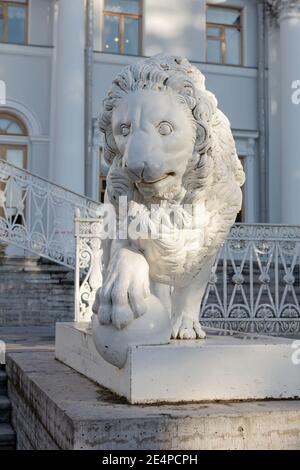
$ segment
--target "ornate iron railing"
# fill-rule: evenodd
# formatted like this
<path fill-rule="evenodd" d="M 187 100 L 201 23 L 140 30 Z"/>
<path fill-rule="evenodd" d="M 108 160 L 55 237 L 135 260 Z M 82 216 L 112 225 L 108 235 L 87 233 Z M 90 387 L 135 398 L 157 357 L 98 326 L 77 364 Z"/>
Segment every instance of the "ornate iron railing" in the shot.
<path fill-rule="evenodd" d="M 229 237 L 220 251 L 213 269 L 200 311 L 201 320 L 204 325 L 246 332 L 266 333 L 280 335 L 300 335 L 300 226 L 252 225 L 240 224 L 232 227 Z M 77 321 L 89 321 L 96 290 L 101 285 L 101 241 L 102 219 L 81 219 L 77 217 L 76 222 L 77 255 L 76 286 Z"/>
<path fill-rule="evenodd" d="M 82 322 L 89 322 L 92 314 L 92 308 L 95 298 L 96 291 L 102 284 L 102 251 L 101 244 L 102 224 L 103 220 L 100 216 L 96 219 L 82 219 L 79 208 L 76 212 L 75 225 L 76 253 L 75 282 L 75 321 Z"/>
<path fill-rule="evenodd" d="M 202 321 L 205 325 L 235 330 L 300 336 L 300 226 L 264 225 L 247 225 L 241 224 L 233 227 L 227 240 L 218 256 L 202 303 L 201 312 Z M 103 206 L 4 161 L 0 160 L 0 240 L 3 246 L 9 243 L 66 266 L 75 270 L 76 281 L 75 286 L 77 311 L 75 317 L 79 320 L 89 321 L 96 290 L 101 283 L 101 239 Z M 78 209 L 75 225 L 76 247 L 74 240 L 74 212 Z"/>
<path fill-rule="evenodd" d="M 96 217 L 101 209 L 101 205 L 73 192 L 0 159 L 0 239 L 2 244 L 12 244 L 36 254 L 73 269 L 75 265 L 74 218 L 76 208 L 80 209 L 81 217 Z"/>
<path fill-rule="evenodd" d="M 241 225 L 233 226 L 227 240 L 220 252 L 212 272 L 211 278 L 202 303 L 201 312 L 202 321 L 204 325 L 246 332 L 265 333 L 280 335 L 299 335 L 300 331 L 300 226 L 266 225 Z"/>

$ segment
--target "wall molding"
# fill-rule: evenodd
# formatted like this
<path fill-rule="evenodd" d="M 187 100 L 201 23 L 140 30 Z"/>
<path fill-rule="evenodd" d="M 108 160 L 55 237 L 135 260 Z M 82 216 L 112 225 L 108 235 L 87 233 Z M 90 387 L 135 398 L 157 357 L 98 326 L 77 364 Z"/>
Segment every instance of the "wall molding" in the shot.
<path fill-rule="evenodd" d="M 197 62 L 191 61 L 191 63 L 200 69 L 204 73 L 212 73 L 218 75 L 235 76 L 240 77 L 253 78 L 257 78 L 257 69 L 253 67 L 235 66 L 226 65 L 218 64 L 212 64 L 201 62 Z M 111 54 L 99 51 L 94 51 L 94 64 L 103 64 L 118 65 L 121 67 L 132 64 L 141 59 L 145 56 L 132 56 L 117 54 Z"/>
<path fill-rule="evenodd" d="M 26 45 L 10 44 L 0 43 L 0 55 L 11 55 L 21 56 L 42 57 L 51 57 L 53 52 L 53 46 L 44 46 Z"/>

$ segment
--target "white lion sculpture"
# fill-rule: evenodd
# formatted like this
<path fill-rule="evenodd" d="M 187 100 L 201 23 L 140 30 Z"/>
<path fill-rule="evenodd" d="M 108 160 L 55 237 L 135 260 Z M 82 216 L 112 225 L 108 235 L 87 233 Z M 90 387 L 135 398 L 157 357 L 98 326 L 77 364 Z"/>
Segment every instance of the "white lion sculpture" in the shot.
<path fill-rule="evenodd" d="M 183 57 L 157 55 L 140 61 L 123 69 L 117 76 L 104 102 L 104 111 L 100 118 L 100 128 L 105 136 L 105 158 L 110 166 L 107 182 L 107 197 L 117 210 L 120 196 L 128 196 L 128 219 L 130 223 L 127 240 L 111 240 L 105 248 L 103 286 L 97 293 L 93 309 L 101 324 L 111 324 L 120 330 L 145 313 L 147 298 L 154 293 L 170 313 L 172 324 L 172 337 L 182 339 L 204 338 L 205 334 L 199 322 L 200 305 L 218 251 L 225 239 L 241 208 L 242 198 L 241 186 L 244 182 L 244 172 L 237 155 L 229 121 L 218 108 L 214 95 L 205 89 L 204 76 Z M 138 228 L 138 237 L 132 227 Z"/>

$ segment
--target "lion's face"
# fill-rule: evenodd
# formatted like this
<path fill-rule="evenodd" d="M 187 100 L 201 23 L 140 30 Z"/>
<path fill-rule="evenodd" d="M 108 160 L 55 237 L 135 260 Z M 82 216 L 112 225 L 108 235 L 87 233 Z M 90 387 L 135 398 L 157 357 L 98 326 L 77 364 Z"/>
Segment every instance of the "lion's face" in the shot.
<path fill-rule="evenodd" d="M 196 135 L 195 123 L 191 112 L 185 104 L 181 102 L 175 92 L 147 90 L 142 89 L 130 93 L 119 101 L 113 112 L 112 119 L 112 128 L 115 141 L 123 160 L 123 165 L 130 179 L 145 198 L 151 198 L 155 197 L 168 198 L 167 194 L 180 194 L 182 187 L 182 178 L 185 172 L 188 160 L 192 158 Z"/>

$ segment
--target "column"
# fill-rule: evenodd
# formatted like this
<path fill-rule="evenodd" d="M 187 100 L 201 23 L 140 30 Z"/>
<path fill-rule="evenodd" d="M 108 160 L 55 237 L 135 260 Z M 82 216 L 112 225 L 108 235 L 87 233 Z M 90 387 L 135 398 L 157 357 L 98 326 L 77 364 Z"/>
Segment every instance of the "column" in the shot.
<path fill-rule="evenodd" d="M 293 91 L 292 86 L 292 82 L 300 78 L 300 0 L 281 0 L 278 5 L 278 18 L 280 27 L 281 95 L 281 168 L 282 180 L 281 209 L 282 213 L 281 218 L 281 222 L 287 224 L 295 224 L 300 225 L 300 105 L 293 104 L 291 97 Z"/>
<path fill-rule="evenodd" d="M 53 83 L 54 105 L 53 109 L 52 126 L 53 151 L 51 157 L 51 177 L 54 182 L 78 193 L 84 194 L 84 152 L 85 130 L 84 108 L 85 86 L 85 62 L 84 58 L 85 36 L 85 13 L 84 0 L 58 0 L 56 5 L 55 48 Z"/>

